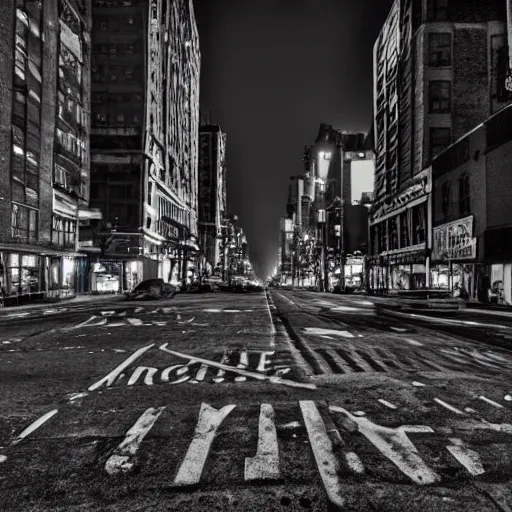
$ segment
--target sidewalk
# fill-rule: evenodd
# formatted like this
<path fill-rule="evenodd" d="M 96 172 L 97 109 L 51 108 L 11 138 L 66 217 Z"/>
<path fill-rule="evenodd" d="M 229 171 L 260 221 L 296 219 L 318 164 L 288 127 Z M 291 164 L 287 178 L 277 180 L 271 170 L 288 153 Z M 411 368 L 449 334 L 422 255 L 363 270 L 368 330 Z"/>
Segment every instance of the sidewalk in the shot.
<path fill-rule="evenodd" d="M 51 299 L 38 301 L 33 303 L 16 306 L 0 307 L 0 317 L 7 316 L 11 313 L 36 310 L 55 307 L 63 307 L 71 305 L 108 301 L 108 300 L 113 301 L 121 300 L 125 296 L 122 294 L 112 294 L 100 295 L 82 294 L 68 299 Z"/>

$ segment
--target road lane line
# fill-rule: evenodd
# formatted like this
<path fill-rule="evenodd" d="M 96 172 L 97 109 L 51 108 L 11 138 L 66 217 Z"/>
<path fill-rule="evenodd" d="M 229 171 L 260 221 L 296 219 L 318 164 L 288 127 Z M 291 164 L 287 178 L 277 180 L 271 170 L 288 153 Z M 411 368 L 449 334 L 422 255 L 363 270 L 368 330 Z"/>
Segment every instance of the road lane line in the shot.
<path fill-rule="evenodd" d="M 429 426 L 415 425 L 410 425 L 394 428 L 390 428 L 381 426 L 372 422 L 367 417 L 356 417 L 343 408 L 338 406 L 330 406 L 330 411 L 344 414 L 357 425 L 358 431 L 362 434 L 387 458 L 406 475 L 418 484 L 423 485 L 433 484 L 440 481 L 440 476 L 428 467 L 419 455 L 417 449 L 407 436 L 407 432 L 433 433 L 434 432 Z"/>
<path fill-rule="evenodd" d="M 58 408 L 48 412 L 36 420 L 26 428 L 15 438 L 11 444 L 13 446 L 17 444 L 37 429 L 56 414 L 58 413 Z"/>
<path fill-rule="evenodd" d="M 165 408 L 164 406 L 157 408 L 149 408 L 141 415 L 133 426 L 127 432 L 123 440 L 106 462 L 105 469 L 110 475 L 122 472 L 127 472 L 131 470 L 134 464 L 134 459 L 139 447 L 143 440 Z"/>
<path fill-rule="evenodd" d="M 383 399 L 378 399 L 378 403 L 379 402 L 383 405 L 391 409 L 396 410 L 397 408 L 398 407 L 389 402 Z"/>
<path fill-rule="evenodd" d="M 486 402 L 495 407 L 500 408 L 504 408 L 504 406 L 500 404 L 499 403 L 487 398 L 484 396 L 479 396 L 479 399 Z"/>
<path fill-rule="evenodd" d="M 451 438 L 450 440 L 452 444 L 446 447 L 448 450 L 459 463 L 464 466 L 471 475 L 476 476 L 486 473 L 479 456 L 478 453 L 470 449 L 459 439 L 455 438 Z"/>
<path fill-rule="evenodd" d="M 424 344 L 418 341 L 411 338 L 398 338 L 396 339 L 402 340 L 406 342 L 411 345 L 416 346 L 424 346 Z"/>
<path fill-rule="evenodd" d="M 269 299 L 269 298 L 266 292 L 264 292 L 265 299 L 266 301 L 267 311 L 269 316 L 271 328 L 270 333 L 270 346 L 273 347 L 275 346 L 275 337 L 277 332 L 275 327 L 270 308 Z"/>
<path fill-rule="evenodd" d="M 89 387 L 88 390 L 91 391 L 96 390 L 104 384 L 108 387 L 112 385 L 118 376 L 137 359 L 143 354 L 154 346 L 154 343 L 139 349 L 135 352 L 122 363 L 108 374 L 104 377 Z"/>
<path fill-rule="evenodd" d="M 264 480 L 276 480 L 280 478 L 279 459 L 279 451 L 275 421 L 274 408 L 269 404 L 261 404 L 260 409 L 257 452 L 255 457 L 247 457 L 245 460 L 245 468 L 244 475 L 245 481 Z"/>
<path fill-rule="evenodd" d="M 220 425 L 224 419 L 236 406 L 234 405 L 228 405 L 218 410 L 202 402 L 198 422 L 195 430 L 193 439 L 190 445 L 183 461 L 173 482 L 173 486 L 186 486 L 198 484 L 214 438 Z"/>
<path fill-rule="evenodd" d="M 304 420 L 317 466 L 325 488 L 330 501 L 339 507 L 343 506 L 345 502 L 343 494 L 341 481 L 337 473 L 339 468 L 337 459 L 334 454 L 332 442 L 328 434 L 323 420 L 314 402 L 312 401 L 299 401 L 299 403 Z"/>
<path fill-rule="evenodd" d="M 465 414 L 464 412 L 437 398 L 434 398 L 435 403 L 436 402 L 447 409 L 455 413 L 460 415 L 464 415 Z"/>
<path fill-rule="evenodd" d="M 235 367 L 209 360 L 189 355 L 179 352 L 171 350 L 167 348 L 168 343 L 165 343 L 158 348 L 163 351 L 182 358 L 204 363 L 209 366 L 218 368 L 227 371 L 237 373 L 244 376 L 254 378 L 257 380 L 266 381 L 276 384 L 281 384 L 292 387 L 296 387 L 308 389 L 317 389 L 317 385 L 313 384 L 297 382 L 273 376 L 269 376 L 255 372 L 237 368 Z"/>
<path fill-rule="evenodd" d="M 427 386 L 423 383 L 417 381 L 413 381 L 412 384 L 413 386 L 418 387 L 424 387 Z"/>

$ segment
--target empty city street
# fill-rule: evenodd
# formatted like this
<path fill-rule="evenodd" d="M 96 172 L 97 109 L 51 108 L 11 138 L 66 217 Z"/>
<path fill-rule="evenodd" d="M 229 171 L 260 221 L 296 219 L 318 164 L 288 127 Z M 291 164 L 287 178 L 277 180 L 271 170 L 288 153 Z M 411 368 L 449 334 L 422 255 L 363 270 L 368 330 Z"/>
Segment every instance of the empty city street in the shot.
<path fill-rule="evenodd" d="M 327 509 L 397 511 L 506 510 L 511 507 L 510 480 L 512 465 L 512 351 L 504 345 L 512 331 L 512 315 L 467 310 L 454 317 L 419 317 L 378 308 L 370 297 L 280 290 L 247 294 L 178 294 L 173 300 L 133 302 L 117 299 L 65 304 L 6 312 L 0 317 L 0 396 L 2 411 L 0 437 L 2 510 L 94 511 L 99 510 L 323 510 Z"/>

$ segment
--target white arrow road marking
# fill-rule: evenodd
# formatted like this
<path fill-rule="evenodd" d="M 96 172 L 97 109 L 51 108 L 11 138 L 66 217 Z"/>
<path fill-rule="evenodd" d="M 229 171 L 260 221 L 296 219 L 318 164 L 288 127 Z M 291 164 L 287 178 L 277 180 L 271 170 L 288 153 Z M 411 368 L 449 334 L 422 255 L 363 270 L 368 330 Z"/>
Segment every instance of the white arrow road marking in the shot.
<path fill-rule="evenodd" d="M 434 401 L 441 405 L 447 409 L 457 414 L 464 415 L 464 412 L 437 398 L 434 398 Z"/>
<path fill-rule="evenodd" d="M 141 443 L 165 408 L 164 406 L 157 408 L 149 408 L 140 416 L 136 422 L 128 431 L 123 440 L 106 462 L 105 469 L 109 474 L 115 474 L 121 472 L 126 472 L 131 470 L 134 464 L 134 458 Z"/>
<path fill-rule="evenodd" d="M 279 459 L 279 452 L 276 429 L 274 421 L 274 410 L 271 404 L 261 404 L 259 420 L 259 432 L 257 452 L 256 457 L 247 457 L 245 460 L 245 470 L 244 477 L 246 481 L 261 480 L 275 480 L 280 478 Z"/>
<path fill-rule="evenodd" d="M 146 373 L 144 380 L 144 385 L 153 385 L 153 377 L 156 373 L 158 371 L 157 368 L 141 366 L 137 367 L 131 376 L 127 384 L 129 387 L 135 384 L 143 374 L 145 371 Z"/>
<path fill-rule="evenodd" d="M 50 411 L 39 418 L 31 424 L 25 429 L 13 440 L 12 445 L 16 445 L 51 418 L 59 411 L 55 409 Z"/>
<path fill-rule="evenodd" d="M 476 476 L 484 473 L 485 471 L 478 454 L 474 451 L 468 448 L 460 439 L 452 438 L 451 441 L 452 445 L 447 446 L 448 451 L 456 458 L 458 462 L 464 466 L 471 475 Z"/>
<path fill-rule="evenodd" d="M 184 359 L 188 359 L 207 364 L 209 366 L 236 373 L 244 376 L 253 378 L 257 380 L 265 380 L 275 384 L 281 384 L 292 387 L 296 387 L 308 389 L 317 389 L 316 385 L 307 383 L 302 383 L 280 378 L 276 376 L 268 376 L 259 373 L 238 368 L 224 364 L 190 355 L 175 351 L 167 348 L 167 342 L 159 347 L 161 350 Z"/>
<path fill-rule="evenodd" d="M 199 483 L 205 463 L 207 459 L 213 440 L 220 425 L 224 419 L 236 406 L 232 405 L 224 406 L 222 409 L 218 410 L 203 402 L 200 409 L 198 422 L 195 430 L 193 439 L 190 445 L 174 481 L 174 486 L 184 486 L 193 485 Z"/>
<path fill-rule="evenodd" d="M 333 452 L 332 442 L 327 432 L 325 424 L 314 402 L 312 401 L 299 401 L 299 403 L 304 420 L 317 466 L 325 488 L 330 501 L 339 507 L 343 507 L 345 500 L 343 496 L 341 481 L 337 473 L 339 468 L 337 460 Z"/>
<path fill-rule="evenodd" d="M 135 352 L 116 368 L 103 378 L 92 385 L 87 389 L 90 391 L 97 389 L 104 384 L 108 387 L 112 385 L 118 376 L 137 359 L 144 353 L 148 350 L 154 346 L 154 343 L 139 349 Z"/>
<path fill-rule="evenodd" d="M 378 425 L 372 422 L 366 417 L 356 417 L 341 407 L 337 406 L 331 406 L 330 411 L 343 413 L 357 425 L 358 431 L 362 434 L 386 457 L 398 467 L 401 471 L 415 482 L 421 485 L 433 484 L 441 480 L 439 475 L 430 469 L 419 456 L 418 451 L 415 446 L 407 436 L 407 432 L 425 432 L 432 433 L 433 431 L 430 427 L 419 425 L 410 425 L 394 428 L 389 428 Z"/>
<path fill-rule="evenodd" d="M 500 408 L 504 408 L 504 406 L 500 404 L 499 403 L 487 398 L 484 396 L 479 396 L 479 399 L 486 402 L 495 407 Z"/>

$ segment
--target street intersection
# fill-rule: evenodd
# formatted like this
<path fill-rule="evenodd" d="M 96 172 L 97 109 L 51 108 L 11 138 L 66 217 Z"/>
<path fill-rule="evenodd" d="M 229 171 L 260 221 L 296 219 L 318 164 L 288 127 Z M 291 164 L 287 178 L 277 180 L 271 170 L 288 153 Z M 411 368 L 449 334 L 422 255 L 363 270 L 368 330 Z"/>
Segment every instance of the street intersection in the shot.
<path fill-rule="evenodd" d="M 512 466 L 512 351 L 493 342 L 512 332 L 512 318 L 478 314 L 477 324 L 464 324 L 470 311 L 457 318 L 400 318 L 377 311 L 370 298 L 274 290 L 270 293 L 179 295 L 174 300 L 136 303 L 116 300 L 47 313 L 59 307 L 32 310 L 28 316 L 0 318 L 1 394 L 0 470 L 2 510 L 358 510 L 509 510 L 512 505 L 510 478 Z"/>

